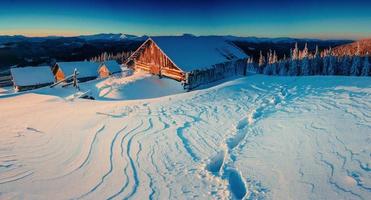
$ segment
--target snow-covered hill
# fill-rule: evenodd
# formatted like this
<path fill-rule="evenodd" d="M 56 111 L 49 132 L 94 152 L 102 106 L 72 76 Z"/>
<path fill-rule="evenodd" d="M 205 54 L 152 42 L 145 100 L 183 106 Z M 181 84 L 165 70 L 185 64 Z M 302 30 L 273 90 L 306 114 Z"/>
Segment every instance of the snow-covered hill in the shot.
<path fill-rule="evenodd" d="M 0 96 L 0 199 L 173 199 L 344 199 L 370 199 L 371 193 L 370 155 L 371 151 L 371 79 L 366 77 L 274 77 L 253 75 L 224 83 L 207 89 L 150 99 L 125 101 L 100 101 L 78 100 L 70 101 L 60 97 L 49 95 L 50 91 L 41 94 L 43 90 L 10 97 Z M 92 82 L 91 87 L 109 86 L 121 82 L 110 78 L 98 83 Z M 145 92 L 143 85 L 136 92 Z M 120 92 L 117 86 L 113 91 Z"/>

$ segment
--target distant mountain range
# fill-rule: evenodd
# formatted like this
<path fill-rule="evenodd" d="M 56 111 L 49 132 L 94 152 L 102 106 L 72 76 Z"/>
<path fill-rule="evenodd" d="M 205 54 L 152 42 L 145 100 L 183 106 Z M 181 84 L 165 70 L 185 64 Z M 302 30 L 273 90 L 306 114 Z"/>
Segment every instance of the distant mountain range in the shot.
<path fill-rule="evenodd" d="M 119 33 L 99 33 L 101 34 L 85 35 L 68 37 L 58 36 L 36 37 L 28 37 L 21 35 L 16 35 L 12 36 L 6 35 L 0 35 L 0 44 L 12 42 L 20 42 L 24 41 L 35 42 L 42 42 L 47 40 L 60 39 L 72 39 L 72 38 L 85 40 L 86 41 L 91 41 L 108 40 L 112 41 L 135 40 L 144 40 L 149 37 L 145 35 L 139 36 L 129 34 Z M 232 36 L 230 35 L 222 36 L 211 35 L 207 36 L 198 36 L 201 37 L 223 37 L 227 40 L 244 42 L 257 43 L 285 43 L 308 42 L 351 42 L 354 40 L 325 40 L 306 38 L 291 38 L 287 37 L 271 38 L 247 37 Z M 188 37 L 198 37 L 191 34 L 183 34 L 183 36 Z"/>
<path fill-rule="evenodd" d="M 109 33 L 102 33 L 100 34 L 89 35 L 73 36 L 70 37 L 58 36 L 34 37 L 28 37 L 21 35 L 16 35 L 12 36 L 6 35 L 0 35 L 0 44 L 2 44 L 12 42 L 22 42 L 26 41 L 31 42 L 43 42 L 48 40 L 59 39 L 80 39 L 88 41 L 103 40 L 119 41 L 126 40 L 144 40 L 149 36 L 138 36 L 127 34 L 117 33 L 119 34 Z"/>
<path fill-rule="evenodd" d="M 111 40 L 115 41 L 128 40 L 144 40 L 148 38 L 148 36 L 139 36 L 127 34 L 120 33 L 116 34 L 112 33 L 100 33 L 102 34 L 86 35 L 82 35 L 77 37 L 88 41 L 101 40 Z"/>

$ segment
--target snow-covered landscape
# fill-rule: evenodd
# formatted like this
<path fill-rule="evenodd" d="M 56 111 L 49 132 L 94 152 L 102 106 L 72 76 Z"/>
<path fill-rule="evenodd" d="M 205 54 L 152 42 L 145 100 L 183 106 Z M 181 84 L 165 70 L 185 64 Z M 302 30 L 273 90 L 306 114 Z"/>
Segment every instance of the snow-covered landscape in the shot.
<path fill-rule="evenodd" d="M 97 100 L 75 98 L 75 88 L 43 88 L 14 94 L 6 91 L 10 88 L 0 89 L 0 199 L 371 199 L 371 77 L 323 76 L 278 76 L 250 75 L 186 93 L 178 82 L 168 79 L 136 72 L 131 76 L 113 76 L 80 84 L 81 91 L 86 91 Z"/>
<path fill-rule="evenodd" d="M 0 1 L 0 200 L 102 200 L 175 200 L 179 199 L 220 200 L 371 200 L 371 1 L 307 0 L 287 1 L 265 0 L 234 0 L 228 1 L 200 0 L 71 0 L 57 1 L 35 0 Z"/>

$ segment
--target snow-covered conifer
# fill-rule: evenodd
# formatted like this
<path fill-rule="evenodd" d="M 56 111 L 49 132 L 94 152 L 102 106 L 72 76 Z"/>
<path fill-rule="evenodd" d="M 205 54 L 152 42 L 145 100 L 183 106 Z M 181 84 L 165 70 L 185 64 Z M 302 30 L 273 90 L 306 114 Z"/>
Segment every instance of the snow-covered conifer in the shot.
<path fill-rule="evenodd" d="M 352 60 L 352 63 L 350 71 L 350 75 L 354 76 L 358 76 L 359 74 L 359 68 L 361 64 L 361 61 L 360 56 L 354 56 Z"/>
<path fill-rule="evenodd" d="M 315 53 L 312 60 L 311 61 L 310 68 L 311 74 L 316 75 L 320 74 L 321 72 L 321 59 L 320 55 L 321 57 L 318 47 L 318 45 L 316 45 L 316 48 Z"/>
<path fill-rule="evenodd" d="M 267 57 L 268 61 L 267 64 L 264 69 L 263 72 L 265 75 L 271 75 L 272 73 L 272 64 L 273 58 L 271 50 L 269 50 L 268 54 L 267 52 Z"/>
<path fill-rule="evenodd" d="M 360 74 L 359 69 L 360 71 L 361 62 L 360 53 L 359 42 L 357 48 L 357 49 L 354 56 L 353 55 L 352 65 L 350 71 L 350 75 L 354 76 L 358 76 Z"/>
<path fill-rule="evenodd" d="M 370 74 L 371 68 L 370 70 L 369 55 L 367 51 L 365 58 L 364 59 L 363 66 L 361 74 L 361 76 L 369 76 Z"/>
<path fill-rule="evenodd" d="M 324 75 L 328 75 L 329 59 L 330 61 L 328 51 L 326 48 L 323 52 L 323 61 L 322 70 L 321 74 Z"/>
<path fill-rule="evenodd" d="M 287 75 L 286 64 L 287 61 L 284 59 L 282 60 L 280 60 L 278 64 L 279 75 L 284 76 L 286 76 Z"/>
<path fill-rule="evenodd" d="M 308 52 L 307 43 L 305 43 L 305 46 L 302 52 L 302 58 L 308 57 Z"/>
<path fill-rule="evenodd" d="M 342 71 L 338 74 L 348 76 L 350 72 L 351 62 L 350 56 L 348 55 L 346 55 L 341 58 L 340 71 Z"/>
<path fill-rule="evenodd" d="M 271 67 L 272 73 L 273 75 L 277 75 L 278 73 L 278 69 L 277 71 L 278 65 L 278 58 L 276 52 L 277 51 L 274 51 L 272 61 Z"/>
<path fill-rule="evenodd" d="M 310 69 L 308 55 L 308 51 L 307 44 L 305 44 L 305 46 L 302 52 L 302 56 L 301 65 L 300 64 L 301 68 L 301 74 L 305 76 L 311 75 L 310 74 Z"/>
<path fill-rule="evenodd" d="M 257 72 L 254 66 L 253 57 L 249 57 L 251 58 L 248 58 L 247 63 L 247 70 L 250 71 Z"/>
<path fill-rule="evenodd" d="M 290 60 L 288 73 L 290 76 L 294 76 L 298 75 L 297 62 L 296 56 L 294 55 L 298 54 L 295 52 L 298 52 L 294 49 L 295 50 L 290 50 L 291 58 Z M 297 48 L 297 43 L 296 46 Z"/>
<path fill-rule="evenodd" d="M 262 53 L 262 51 L 260 51 L 259 64 L 258 62 L 259 69 L 257 70 L 261 73 L 263 68 L 265 64 L 265 59 Z"/>
<path fill-rule="evenodd" d="M 335 75 L 336 69 L 336 59 L 333 54 L 331 46 L 329 50 L 328 63 L 327 74 L 330 75 Z"/>
<path fill-rule="evenodd" d="M 299 44 L 295 43 L 295 47 L 293 51 L 292 52 L 292 59 L 294 60 L 299 59 L 299 52 L 298 45 Z"/>

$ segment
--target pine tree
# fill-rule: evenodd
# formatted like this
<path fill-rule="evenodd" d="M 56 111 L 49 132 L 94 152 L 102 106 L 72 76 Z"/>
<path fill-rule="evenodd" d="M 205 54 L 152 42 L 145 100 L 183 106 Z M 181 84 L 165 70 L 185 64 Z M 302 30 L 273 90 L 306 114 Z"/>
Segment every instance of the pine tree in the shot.
<path fill-rule="evenodd" d="M 272 70 L 271 70 L 273 58 L 271 50 L 269 50 L 269 53 L 268 51 L 267 56 L 268 62 L 264 69 L 263 73 L 266 75 L 270 75 L 272 74 Z"/>
<path fill-rule="evenodd" d="M 370 70 L 369 55 L 367 51 L 365 58 L 364 59 L 363 66 L 361 74 L 361 76 L 369 76 L 370 74 L 371 68 Z"/>
<path fill-rule="evenodd" d="M 341 71 L 339 74 L 342 75 L 349 76 L 350 70 L 349 71 L 351 64 L 351 60 L 349 56 L 347 55 L 343 56 L 341 59 L 341 63 L 340 67 Z"/>
<path fill-rule="evenodd" d="M 305 44 L 305 46 L 302 52 L 301 69 L 301 74 L 305 76 L 311 75 L 310 74 L 310 69 L 308 57 L 308 51 L 307 44 Z"/>
<path fill-rule="evenodd" d="M 321 60 L 320 53 L 318 47 L 318 45 L 316 45 L 316 48 L 315 53 L 310 65 L 311 67 L 310 72 L 311 70 L 311 74 L 315 75 L 319 75 L 321 72 Z"/>
<path fill-rule="evenodd" d="M 286 65 L 286 60 L 280 60 L 278 64 L 279 71 L 279 75 L 284 76 L 288 75 L 287 74 Z"/>
<path fill-rule="evenodd" d="M 336 61 L 335 57 L 334 57 L 332 52 L 332 48 L 330 47 L 329 51 L 328 55 L 329 53 L 328 60 L 329 58 L 328 63 L 329 61 L 328 65 L 327 74 L 330 75 L 335 75 Z"/>
<path fill-rule="evenodd" d="M 355 53 L 354 58 L 353 56 L 352 64 L 350 72 L 350 75 L 354 76 L 358 76 L 360 73 L 359 74 L 359 69 L 361 64 L 360 51 L 359 44 L 358 42 L 357 51 Z"/>
<path fill-rule="evenodd" d="M 251 58 L 248 58 L 247 63 L 247 69 L 248 71 L 257 72 L 255 68 L 254 67 L 253 57 L 249 57 Z"/>
<path fill-rule="evenodd" d="M 327 51 L 328 53 L 328 50 L 324 50 L 323 53 L 323 60 L 322 73 L 320 74 L 324 75 L 328 75 L 329 58 Z"/>
<path fill-rule="evenodd" d="M 327 71 L 329 64 L 329 60 L 328 56 L 324 56 L 323 59 L 322 71 L 321 74 L 323 75 L 327 75 L 328 74 Z"/>
<path fill-rule="evenodd" d="M 293 50 L 290 50 L 291 57 L 290 61 L 288 74 L 291 76 L 295 76 L 298 75 L 297 63 L 297 59 L 296 59 L 297 57 L 296 56 L 297 52 L 294 48 L 294 52 Z M 297 48 L 297 43 L 296 46 Z"/>
<path fill-rule="evenodd" d="M 307 43 L 305 43 L 305 46 L 302 52 L 302 58 L 304 58 L 308 57 L 308 52 Z"/>
<path fill-rule="evenodd" d="M 292 59 L 296 60 L 299 59 L 299 52 L 298 45 L 299 44 L 295 43 L 295 47 L 292 53 Z"/>
<path fill-rule="evenodd" d="M 267 64 L 264 69 L 263 72 L 263 74 L 267 75 L 271 75 L 270 70 L 270 64 Z"/>
<path fill-rule="evenodd" d="M 310 72 L 309 59 L 306 57 L 302 59 L 301 62 L 301 73 L 303 76 L 307 76 L 310 75 Z"/>
<path fill-rule="evenodd" d="M 352 65 L 350 71 L 350 75 L 354 76 L 358 76 L 359 74 L 359 67 L 361 63 L 361 61 L 360 56 L 354 56 L 352 61 Z"/>
<path fill-rule="evenodd" d="M 273 60 L 271 66 L 272 73 L 273 75 L 277 75 L 278 73 L 277 68 L 278 68 L 277 64 L 278 66 L 278 58 L 276 52 L 277 51 L 274 51 L 273 56 Z"/>
<path fill-rule="evenodd" d="M 263 66 L 264 68 L 265 63 L 265 59 L 262 53 L 262 51 L 260 51 L 259 64 L 258 63 L 259 69 L 258 70 L 260 74 L 262 71 Z"/>
<path fill-rule="evenodd" d="M 108 60 L 108 56 L 107 52 L 104 52 L 103 55 L 103 57 L 101 61 L 105 61 Z"/>

